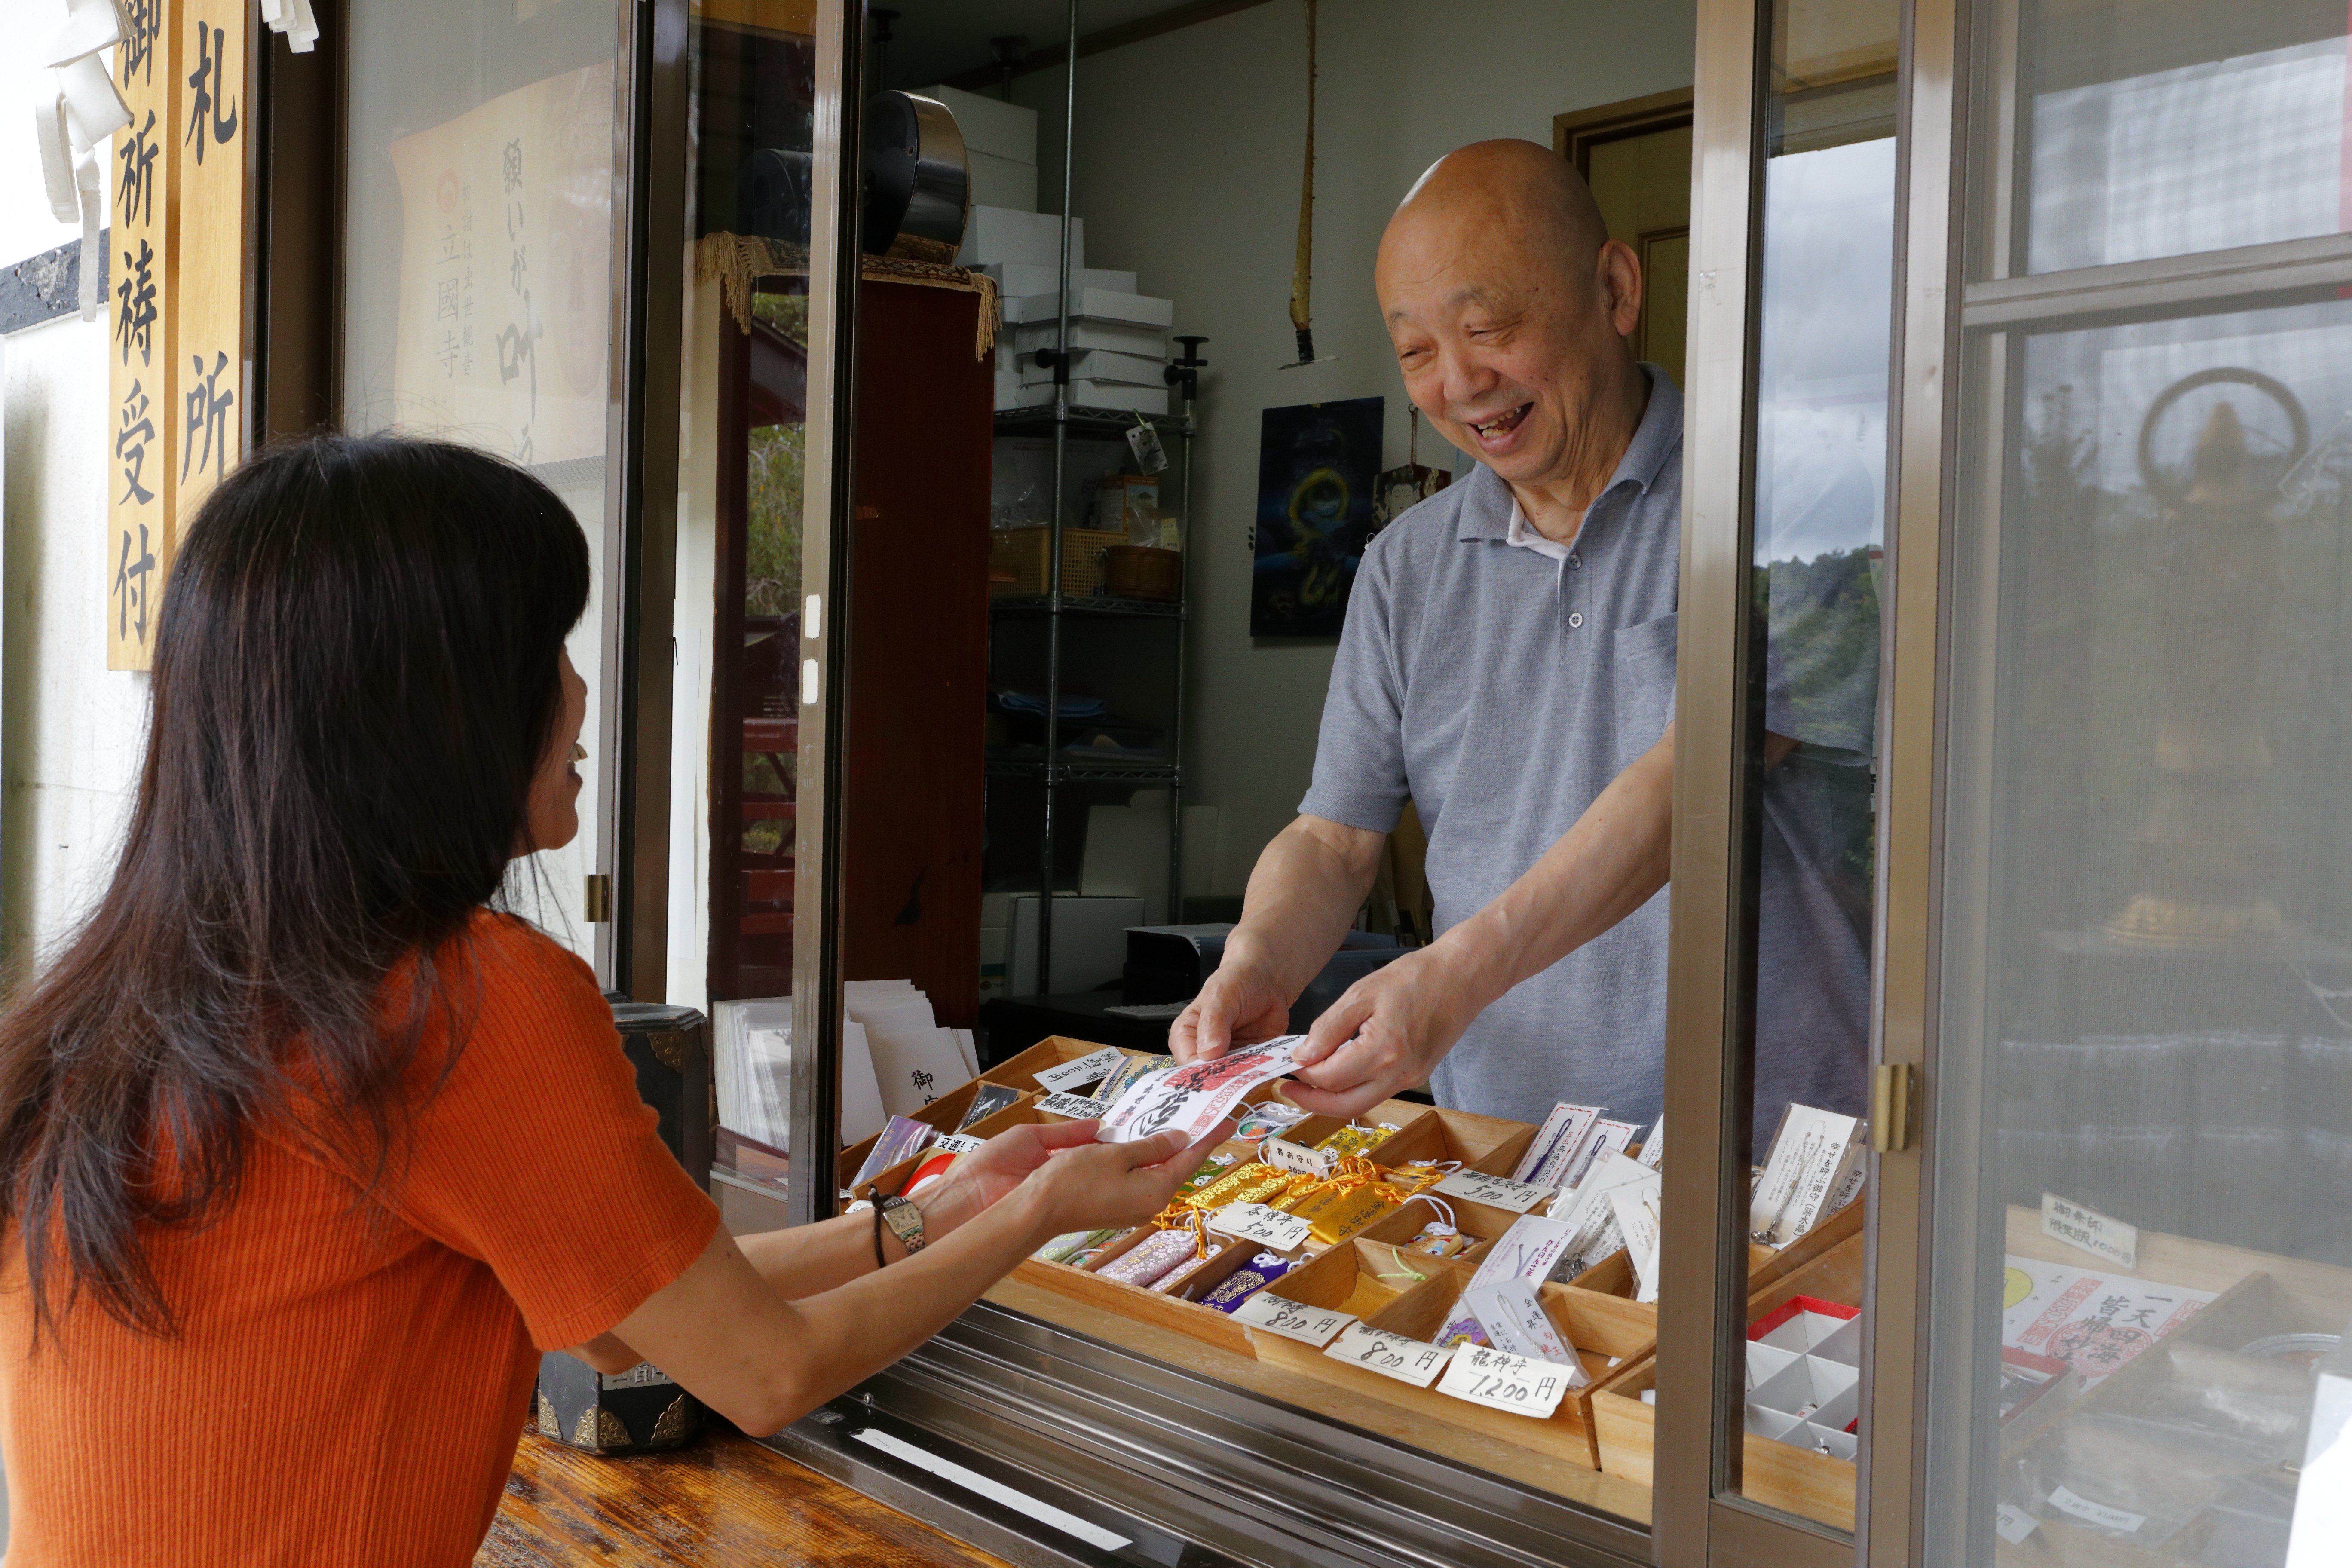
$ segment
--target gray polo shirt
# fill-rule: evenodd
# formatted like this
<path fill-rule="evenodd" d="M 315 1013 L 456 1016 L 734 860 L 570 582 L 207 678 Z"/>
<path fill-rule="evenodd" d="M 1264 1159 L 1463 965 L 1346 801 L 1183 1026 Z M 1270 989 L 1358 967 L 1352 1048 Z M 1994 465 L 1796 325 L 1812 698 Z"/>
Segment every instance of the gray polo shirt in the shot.
<path fill-rule="evenodd" d="M 1536 863 L 1622 770 L 1660 738 L 1674 713 L 1683 398 L 1664 372 L 1647 365 L 1653 391 L 1633 439 L 1563 560 L 1507 542 L 1515 503 L 1506 484 L 1482 465 L 1398 519 L 1370 543 L 1353 585 L 1302 813 L 1384 834 L 1411 798 L 1429 836 L 1427 870 L 1440 932 L 1477 911 Z M 1759 964 L 1757 1123 L 1768 1135 L 1788 1100 L 1853 1110 L 1863 1101 L 1867 1001 L 1866 901 L 1860 920 L 1836 858 L 1856 775 L 1864 780 L 1876 668 L 1874 618 L 1867 700 L 1856 722 L 1853 689 L 1776 667 L 1768 684 L 1768 727 L 1798 722 L 1779 693 L 1801 689 L 1819 715 L 1790 733 L 1808 744 L 1768 778 Z M 1431 1080 L 1440 1104 L 1537 1122 L 1558 1100 L 1605 1105 L 1616 1118 L 1646 1122 L 1659 1114 L 1663 1080 L 1668 895 L 1662 891 L 1613 929 L 1507 993 L 1475 1021 Z"/>

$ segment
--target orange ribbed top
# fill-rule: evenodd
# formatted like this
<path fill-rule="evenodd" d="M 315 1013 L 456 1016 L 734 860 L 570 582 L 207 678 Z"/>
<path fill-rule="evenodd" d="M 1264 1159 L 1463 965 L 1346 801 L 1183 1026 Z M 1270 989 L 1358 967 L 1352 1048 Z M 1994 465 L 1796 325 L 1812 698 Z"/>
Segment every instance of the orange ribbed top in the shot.
<path fill-rule="evenodd" d="M 415 1115 L 408 1154 L 373 1205 L 357 1207 L 352 1181 L 266 1130 L 254 1140 L 239 1195 L 205 1229 L 152 1235 L 149 1256 L 184 1330 L 173 1342 L 138 1336 L 84 1303 L 32 1354 L 20 1239 L 11 1237 L 0 1268 L 0 1439 L 12 1521 L 6 1568 L 310 1564 L 453 1567 L 469 1563 L 492 1520 L 522 1426 L 541 1348 L 568 1348 L 608 1331 L 699 1257 L 718 1226 L 715 1207 L 662 1145 L 589 969 L 524 922 L 483 913 L 471 928 L 482 985 L 470 1035 L 445 1087 Z M 418 1060 L 437 1071 L 446 1042 L 429 1036 Z"/>

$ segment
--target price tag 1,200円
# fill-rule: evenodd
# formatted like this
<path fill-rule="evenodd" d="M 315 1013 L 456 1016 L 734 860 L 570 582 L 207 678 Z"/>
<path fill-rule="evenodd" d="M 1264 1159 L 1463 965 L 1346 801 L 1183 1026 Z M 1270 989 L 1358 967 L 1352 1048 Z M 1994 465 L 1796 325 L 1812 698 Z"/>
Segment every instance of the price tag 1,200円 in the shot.
<path fill-rule="evenodd" d="M 1451 1348 L 1412 1339 L 1398 1333 L 1372 1329 L 1360 1322 L 1354 1323 L 1322 1352 L 1327 1356 L 1424 1389 L 1432 1384 L 1454 1352 Z"/>
<path fill-rule="evenodd" d="M 1330 1342 L 1341 1331 L 1358 1321 L 1352 1314 L 1334 1310 L 1306 1306 L 1261 1289 L 1245 1300 L 1232 1314 L 1236 1321 L 1320 1349 Z"/>
<path fill-rule="evenodd" d="M 1541 1419 L 1550 1418 L 1572 1384 L 1566 1367 L 1528 1357 L 1505 1353 L 1487 1347 L 1466 1345 L 1459 1348 L 1437 1385 L 1439 1392 L 1496 1409 Z"/>
<path fill-rule="evenodd" d="M 1261 1203 L 1234 1203 L 1215 1211 L 1206 1223 L 1212 1232 L 1255 1243 L 1277 1252 L 1286 1252 L 1301 1245 L 1310 1233 L 1310 1222 L 1303 1216 L 1285 1214 Z"/>

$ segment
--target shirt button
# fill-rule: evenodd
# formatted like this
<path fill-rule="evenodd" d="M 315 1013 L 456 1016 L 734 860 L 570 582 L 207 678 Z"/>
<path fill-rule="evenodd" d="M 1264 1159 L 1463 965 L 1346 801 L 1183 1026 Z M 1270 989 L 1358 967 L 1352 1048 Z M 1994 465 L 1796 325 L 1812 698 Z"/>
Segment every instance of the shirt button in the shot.
<path fill-rule="evenodd" d="M 1567 558 L 1567 564 L 1573 569 L 1580 568 L 1580 554 L 1572 552 Z"/>
<path fill-rule="evenodd" d="M 1572 612 L 1568 619 L 1568 623 L 1571 628 L 1580 628 L 1583 623 L 1583 618 L 1580 613 Z"/>

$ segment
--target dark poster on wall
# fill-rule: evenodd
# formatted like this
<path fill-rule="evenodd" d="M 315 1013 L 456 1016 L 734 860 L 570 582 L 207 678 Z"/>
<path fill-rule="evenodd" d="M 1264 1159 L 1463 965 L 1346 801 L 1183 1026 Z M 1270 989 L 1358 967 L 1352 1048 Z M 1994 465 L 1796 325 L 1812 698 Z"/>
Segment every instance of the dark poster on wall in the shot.
<path fill-rule="evenodd" d="M 1263 414 L 1250 626 L 1252 636 L 1338 637 L 1342 627 L 1349 592 L 1366 544 L 1375 531 L 1376 479 L 1380 469 L 1384 398 L 1375 397 L 1266 409 Z"/>

